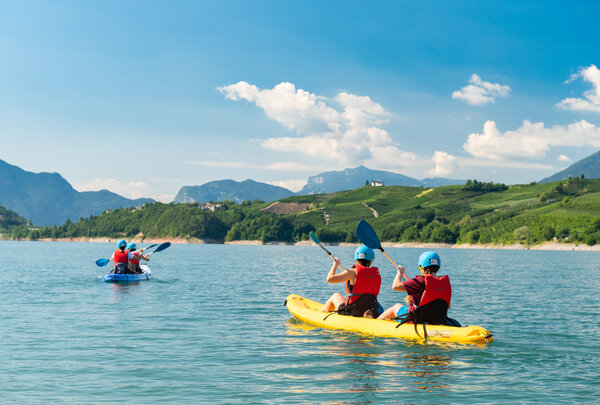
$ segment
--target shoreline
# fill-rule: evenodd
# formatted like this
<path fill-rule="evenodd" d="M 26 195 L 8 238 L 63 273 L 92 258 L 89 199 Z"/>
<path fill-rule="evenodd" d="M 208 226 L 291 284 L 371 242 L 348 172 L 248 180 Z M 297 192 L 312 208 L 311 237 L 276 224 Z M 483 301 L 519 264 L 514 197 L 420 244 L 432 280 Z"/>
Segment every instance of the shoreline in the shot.
<path fill-rule="evenodd" d="M 383 248 L 413 248 L 436 249 L 440 248 L 451 249 L 485 249 L 508 250 L 537 250 L 560 251 L 600 251 L 600 244 L 589 246 L 585 244 L 561 243 L 554 241 L 548 241 L 537 245 L 513 244 L 506 245 L 494 244 L 457 244 L 435 243 L 405 242 L 381 242 Z M 127 242 L 142 243 L 159 243 L 170 242 L 174 244 L 213 244 L 246 245 L 262 245 L 271 246 L 275 245 L 300 246 L 309 246 L 315 243 L 309 240 L 293 243 L 275 241 L 263 243 L 259 240 L 246 240 L 226 242 L 207 239 L 207 240 L 192 238 L 188 239 L 184 238 L 132 238 Z M 119 239 L 107 238 L 94 238 L 78 237 L 76 238 L 60 238 L 56 239 L 46 238 L 41 238 L 36 241 L 53 242 L 79 242 L 102 243 L 114 243 Z M 359 243 L 351 243 L 342 242 L 338 243 L 324 243 L 325 246 L 349 246 L 354 247 L 359 245 Z"/>

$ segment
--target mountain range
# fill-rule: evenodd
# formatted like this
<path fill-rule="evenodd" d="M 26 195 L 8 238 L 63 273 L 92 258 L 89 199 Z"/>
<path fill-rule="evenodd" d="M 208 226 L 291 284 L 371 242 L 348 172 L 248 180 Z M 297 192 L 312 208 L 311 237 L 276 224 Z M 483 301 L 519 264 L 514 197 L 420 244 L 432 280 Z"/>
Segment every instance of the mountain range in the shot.
<path fill-rule="evenodd" d="M 196 202 L 204 203 L 212 201 L 232 200 L 238 202 L 257 199 L 265 201 L 273 201 L 294 195 L 302 195 L 331 193 L 346 190 L 352 190 L 364 186 L 367 182 L 376 181 L 392 186 L 433 187 L 456 184 L 464 184 L 465 180 L 458 180 L 437 178 L 418 180 L 404 175 L 386 171 L 368 169 L 364 165 L 339 171 L 324 172 L 308 178 L 307 183 L 299 192 L 295 193 L 285 188 L 251 180 L 246 180 L 242 182 L 238 182 L 231 180 L 222 180 L 212 181 L 199 186 L 185 186 L 180 189 L 173 202 L 177 203 Z"/>
<path fill-rule="evenodd" d="M 27 172 L 0 159 L 0 205 L 17 213 L 36 225 L 61 225 L 67 220 L 74 220 L 91 215 L 96 215 L 108 209 L 141 205 L 155 200 L 149 198 L 129 199 L 106 190 L 87 192 L 78 192 L 58 173 L 37 173 Z M 185 186 L 181 188 L 174 199 L 174 203 L 195 202 L 206 202 L 224 200 L 230 200 L 238 202 L 249 200 L 275 201 L 289 196 L 338 192 L 344 190 L 352 190 L 363 186 L 369 181 L 378 181 L 390 186 L 413 186 L 434 187 L 457 184 L 464 184 L 465 180 L 438 178 L 428 178 L 420 180 L 392 172 L 368 169 L 364 165 L 339 171 L 328 171 L 309 177 L 305 186 L 297 193 L 285 188 L 255 181 L 250 179 L 240 182 L 229 180 L 212 181 L 199 186 Z M 575 163 L 566 169 L 539 181 L 550 182 L 583 175 L 587 178 L 600 178 L 600 151 Z"/>
<path fill-rule="evenodd" d="M 219 201 L 230 200 L 239 203 L 246 200 L 252 201 L 256 199 L 267 201 L 274 201 L 296 194 L 291 191 L 282 187 L 274 186 L 269 184 L 258 182 L 249 179 L 241 182 L 237 182 L 233 180 L 226 180 L 212 181 L 200 186 L 185 186 L 180 189 L 173 202 L 178 203 L 201 202 Z"/>
<path fill-rule="evenodd" d="M 99 214 L 108 209 L 141 205 L 155 200 L 144 198 L 132 200 L 106 190 L 83 192 L 77 192 L 59 173 L 32 173 L 0 160 L 0 205 L 19 214 L 36 225 L 60 225 L 69 220 L 76 221 L 80 218 Z"/>
<path fill-rule="evenodd" d="M 331 171 L 318 174 L 318 175 L 309 177 L 307 183 L 297 194 L 299 195 L 328 193 L 346 190 L 352 190 L 364 186 L 367 181 L 377 181 L 389 186 L 407 186 L 416 187 L 420 186 L 429 187 L 436 187 L 444 185 L 464 184 L 465 180 L 461 180 L 434 178 L 419 180 L 400 174 L 393 172 L 369 169 L 362 165 L 355 168 L 351 168 L 340 171 Z"/>
<path fill-rule="evenodd" d="M 600 178 L 600 151 L 599 151 L 573 164 L 567 168 L 539 181 L 542 183 L 557 181 L 566 179 L 570 177 L 578 177 L 583 174 L 585 178 Z"/>

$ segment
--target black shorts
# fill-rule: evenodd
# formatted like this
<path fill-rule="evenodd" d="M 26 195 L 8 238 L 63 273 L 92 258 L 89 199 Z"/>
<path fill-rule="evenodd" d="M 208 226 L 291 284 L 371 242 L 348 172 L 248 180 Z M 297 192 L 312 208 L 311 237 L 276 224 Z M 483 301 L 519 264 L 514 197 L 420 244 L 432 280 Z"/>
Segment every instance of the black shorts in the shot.
<path fill-rule="evenodd" d="M 367 294 L 360 296 L 357 300 L 352 303 L 347 305 L 343 303 L 337 308 L 337 313 L 343 315 L 348 315 L 358 317 L 362 317 L 367 310 L 371 310 L 374 318 L 380 315 L 378 309 L 379 307 L 376 295 Z"/>
<path fill-rule="evenodd" d="M 113 269 L 112 273 L 119 274 L 131 274 L 128 265 L 121 263 L 117 263 Z"/>

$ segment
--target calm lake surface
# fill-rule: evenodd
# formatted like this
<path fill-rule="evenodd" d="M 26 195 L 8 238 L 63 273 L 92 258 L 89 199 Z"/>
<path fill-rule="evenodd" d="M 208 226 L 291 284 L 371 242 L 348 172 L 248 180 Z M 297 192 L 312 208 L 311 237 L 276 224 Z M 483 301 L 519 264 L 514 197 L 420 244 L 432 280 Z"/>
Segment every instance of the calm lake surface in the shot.
<path fill-rule="evenodd" d="M 363 404 L 374 403 L 600 403 L 600 252 L 572 252 L 438 249 L 443 265 L 440 274 L 450 274 L 454 293 L 450 315 L 464 324 L 482 325 L 492 332 L 496 341 L 486 347 L 448 344 L 425 344 L 318 329 L 294 320 L 283 304 L 288 294 L 295 293 L 322 302 L 335 291 L 342 292 L 343 286 L 324 282 L 332 261 L 316 246 L 175 245 L 150 257 L 154 280 L 128 285 L 108 284 L 97 278 L 108 269 L 95 267 L 94 260 L 112 255 L 114 244 L 0 241 L 0 402 L 28 403 L 66 402 L 71 403 L 289 403 Z M 386 308 L 403 297 L 390 289 L 396 271 L 379 251 L 375 258 L 384 279 L 380 300 Z M 416 261 L 423 249 L 390 248 L 385 251 L 412 276 L 417 274 Z M 354 247 L 330 247 L 346 267 L 351 262 Z"/>

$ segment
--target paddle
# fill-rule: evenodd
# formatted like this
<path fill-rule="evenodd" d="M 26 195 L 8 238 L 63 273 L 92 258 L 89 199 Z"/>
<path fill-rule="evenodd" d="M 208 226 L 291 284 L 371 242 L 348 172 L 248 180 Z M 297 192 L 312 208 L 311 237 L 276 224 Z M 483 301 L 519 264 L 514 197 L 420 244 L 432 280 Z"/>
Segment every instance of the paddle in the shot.
<path fill-rule="evenodd" d="M 356 236 L 363 244 L 372 249 L 379 249 L 397 269 L 398 267 L 389 256 L 385 252 L 383 248 L 377 235 L 371 226 L 364 220 L 360 220 L 356 228 Z M 404 277 L 409 280 L 408 276 L 403 272 Z"/>
<path fill-rule="evenodd" d="M 326 249 L 318 238 L 311 232 L 309 232 L 309 235 L 311 239 L 329 255 L 331 259 L 335 262 L 335 259 L 331 252 Z M 346 271 L 345 270 L 341 265 L 338 265 L 342 271 Z"/>
<path fill-rule="evenodd" d="M 148 253 L 148 255 L 159 252 L 168 248 L 171 244 L 170 242 L 166 242 L 161 244 L 152 252 Z"/>
<path fill-rule="evenodd" d="M 153 252 L 149 253 L 150 254 L 158 252 L 164 250 L 169 247 L 171 243 L 170 242 L 166 242 L 159 245 L 160 244 L 153 244 L 144 249 L 149 249 L 153 247 L 158 246 Z M 107 265 L 110 261 L 111 260 L 104 258 L 102 258 L 97 260 L 96 259 L 95 264 L 99 267 L 103 267 Z"/>

